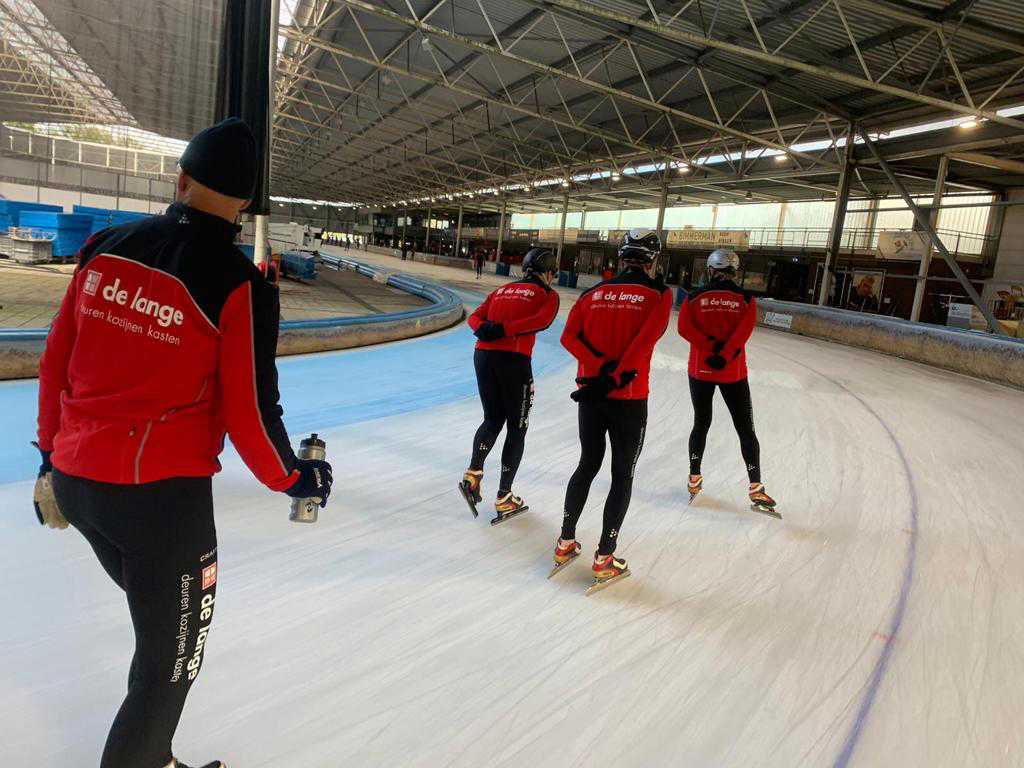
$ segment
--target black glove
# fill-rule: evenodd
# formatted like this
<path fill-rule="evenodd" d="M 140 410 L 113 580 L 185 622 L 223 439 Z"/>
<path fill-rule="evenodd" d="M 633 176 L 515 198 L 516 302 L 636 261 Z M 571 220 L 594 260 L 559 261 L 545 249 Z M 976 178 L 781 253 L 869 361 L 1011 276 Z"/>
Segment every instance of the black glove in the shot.
<path fill-rule="evenodd" d="M 505 331 L 502 324 L 489 321 L 484 321 L 477 329 L 474 333 L 479 340 L 487 342 L 497 340 L 505 337 Z"/>
<path fill-rule="evenodd" d="M 715 340 L 713 344 L 713 355 L 719 355 L 723 351 L 725 346 L 725 342 Z"/>
<path fill-rule="evenodd" d="M 714 354 L 706 358 L 706 364 L 714 370 L 721 370 L 725 368 L 727 363 L 726 359 L 720 354 Z"/>
<path fill-rule="evenodd" d="M 333 481 L 332 467 L 327 461 L 316 459 L 300 459 L 296 460 L 295 469 L 299 471 L 299 476 L 292 486 L 284 491 L 289 496 L 295 498 L 314 498 L 320 500 L 320 507 L 325 507 L 330 494 Z"/>
<path fill-rule="evenodd" d="M 617 387 L 617 382 L 612 374 L 617 366 L 618 361 L 607 361 L 601 366 L 599 375 L 595 376 L 577 378 L 576 383 L 581 386 L 569 396 L 578 403 L 589 402 L 606 398 L 609 393 Z"/>
<path fill-rule="evenodd" d="M 38 472 L 37 477 L 41 477 L 45 474 L 52 472 L 53 469 L 51 459 L 52 451 L 46 451 L 40 448 L 39 444 L 34 441 L 31 444 L 39 450 L 41 457 L 41 463 Z"/>

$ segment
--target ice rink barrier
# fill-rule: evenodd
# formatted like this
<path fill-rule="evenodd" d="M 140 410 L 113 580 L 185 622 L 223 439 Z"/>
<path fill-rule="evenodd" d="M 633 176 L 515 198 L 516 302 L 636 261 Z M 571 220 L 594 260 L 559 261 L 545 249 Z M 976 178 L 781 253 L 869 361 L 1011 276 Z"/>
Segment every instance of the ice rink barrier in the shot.
<path fill-rule="evenodd" d="M 1024 340 L 993 336 L 983 332 L 962 330 L 911 322 L 906 320 L 826 307 L 767 299 L 758 299 L 758 323 L 763 327 L 872 350 L 974 377 L 1024 389 Z"/>
<path fill-rule="evenodd" d="M 461 321 L 464 315 L 463 303 L 453 292 L 438 285 L 401 275 L 348 258 L 325 255 L 321 259 L 326 266 L 337 269 L 351 269 L 371 279 L 428 300 L 430 305 L 408 311 L 352 317 L 289 321 L 281 321 L 277 355 L 289 355 L 358 347 L 420 336 L 449 327 Z M 48 330 L 44 328 L 0 329 L 0 380 L 36 377 Z"/>

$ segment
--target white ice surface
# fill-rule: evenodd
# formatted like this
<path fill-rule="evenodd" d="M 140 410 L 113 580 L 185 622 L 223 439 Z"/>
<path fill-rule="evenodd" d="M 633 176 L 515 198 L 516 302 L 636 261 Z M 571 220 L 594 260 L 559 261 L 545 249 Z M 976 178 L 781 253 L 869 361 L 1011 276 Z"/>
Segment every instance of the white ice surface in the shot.
<path fill-rule="evenodd" d="M 1024 456 L 1024 394 L 872 353 L 760 330 L 749 347 L 755 410 L 767 488 L 781 502 L 782 522 L 748 512 L 742 463 L 725 406 L 719 399 L 705 461 L 706 491 L 686 509 L 686 440 L 692 417 L 685 377 L 685 345 L 670 330 L 656 352 L 649 431 L 619 549 L 635 575 L 589 599 L 586 557 L 549 582 L 545 577 L 560 521 L 564 485 L 579 455 L 568 367 L 541 379 L 518 485 L 533 511 L 499 528 L 471 518 L 455 490 L 481 410 L 475 398 L 326 432 L 336 477 L 335 496 L 316 527 L 289 524 L 286 498 L 260 489 L 234 458 L 216 482 L 220 574 L 215 622 L 202 675 L 192 691 L 175 745 L 184 760 L 222 756 L 232 768 L 615 766 L 621 768 L 660 766 L 1024 766 L 1024 511 L 1020 502 Z M 62 768 L 94 765 L 123 691 L 133 641 L 124 602 L 78 534 L 42 531 L 28 510 L 29 483 L 0 484 L 3 616 L 0 632 L 0 766 Z M 588 554 L 597 541 L 608 468 L 595 483 L 578 532 Z M 484 497 L 494 494 L 498 451 L 489 461 Z"/>

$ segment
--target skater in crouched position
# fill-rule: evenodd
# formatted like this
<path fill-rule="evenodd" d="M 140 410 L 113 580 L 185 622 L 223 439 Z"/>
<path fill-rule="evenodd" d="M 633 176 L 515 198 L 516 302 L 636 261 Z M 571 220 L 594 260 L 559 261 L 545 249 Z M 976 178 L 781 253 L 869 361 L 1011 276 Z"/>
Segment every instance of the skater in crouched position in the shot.
<path fill-rule="evenodd" d="M 512 485 L 522 459 L 534 391 L 531 358 L 536 334 L 550 326 L 559 312 L 559 296 L 549 285 L 558 269 L 555 255 L 547 248 L 532 248 L 525 256 L 522 264 L 523 278 L 509 283 L 491 293 L 467 321 L 478 340 L 475 347 L 474 362 L 484 418 L 474 436 L 471 461 L 458 488 L 476 517 L 476 505 L 482 501 L 481 485 L 484 462 L 504 427 L 506 434 L 501 459 L 501 473 L 495 505 L 496 515 L 491 524 L 499 523 L 528 509 L 523 500 L 512 492 Z"/>
<path fill-rule="evenodd" d="M 749 481 L 749 498 L 756 511 L 776 516 L 774 500 L 767 494 L 761 481 L 760 446 L 754 429 L 752 404 L 747 372 L 745 348 L 756 322 L 756 302 L 754 297 L 743 292 L 734 281 L 740 265 L 738 254 L 730 250 L 718 249 L 710 255 L 707 262 L 709 280 L 706 285 L 691 292 L 679 310 L 678 333 L 690 343 L 689 385 L 694 412 L 694 423 L 689 439 L 689 469 L 688 490 L 692 500 L 703 487 L 701 468 L 708 432 L 712 421 L 713 399 L 716 388 L 721 391 L 738 435 Z"/>
<path fill-rule="evenodd" d="M 562 530 L 554 552 L 555 572 L 579 555 L 582 545 L 575 540 L 577 523 L 587 499 L 591 484 L 602 464 L 608 437 L 612 453 L 612 483 L 604 506 L 603 531 L 591 566 L 595 581 L 590 590 L 629 574 L 626 561 L 614 557 L 618 535 L 628 508 L 636 463 L 642 449 L 646 427 L 650 363 L 655 345 L 667 328 L 672 306 L 671 293 L 660 279 L 653 278 L 662 246 L 657 233 L 647 231 L 628 232 L 619 251 L 622 273 L 581 294 L 571 311 L 560 342 L 578 361 L 578 388 L 571 396 L 577 403 L 582 457 L 567 486 Z"/>
<path fill-rule="evenodd" d="M 125 593 L 136 638 L 127 694 L 112 724 L 101 759 L 101 768 L 187 768 L 172 757 L 172 740 L 190 687 L 200 671 L 215 609 L 218 564 L 212 486 L 226 432 L 254 475 L 273 490 L 326 503 L 333 482 L 329 463 L 295 457 L 281 418 L 275 360 L 279 315 L 278 291 L 233 244 L 239 228 L 234 224 L 254 192 L 257 164 L 256 143 L 246 123 L 231 118 L 196 135 L 182 156 L 175 201 L 165 214 L 101 231 L 83 246 L 75 273 L 48 336 L 39 376 L 38 446 L 43 457 L 34 498 L 39 521 L 57 529 L 71 524 L 85 537 L 105 571 Z M 223 768 L 218 760 L 204 768 Z"/>

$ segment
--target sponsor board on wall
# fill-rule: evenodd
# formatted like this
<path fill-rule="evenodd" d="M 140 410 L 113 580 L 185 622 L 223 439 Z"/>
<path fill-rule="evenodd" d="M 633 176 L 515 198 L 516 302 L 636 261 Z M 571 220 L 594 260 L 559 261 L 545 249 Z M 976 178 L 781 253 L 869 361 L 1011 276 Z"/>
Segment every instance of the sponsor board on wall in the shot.
<path fill-rule="evenodd" d="M 694 247 L 729 248 L 739 251 L 744 251 L 749 249 L 750 230 L 726 230 L 686 228 L 668 230 L 666 239 L 668 247 Z"/>
<path fill-rule="evenodd" d="M 599 242 L 600 238 L 600 230 L 577 230 L 576 242 L 583 242 L 590 243 Z"/>
<path fill-rule="evenodd" d="M 790 330 L 792 326 L 792 315 L 770 311 L 765 313 L 763 321 L 765 325 L 771 326 L 783 329 Z"/>
<path fill-rule="evenodd" d="M 882 259 L 916 261 L 923 259 L 927 251 L 929 241 L 924 232 L 906 231 L 882 231 L 878 233 L 877 256 Z"/>
<path fill-rule="evenodd" d="M 561 229 L 541 229 L 538 233 L 537 241 L 545 243 L 557 243 L 561 235 Z M 564 235 L 564 242 L 575 242 L 579 231 L 577 228 L 566 228 Z"/>

